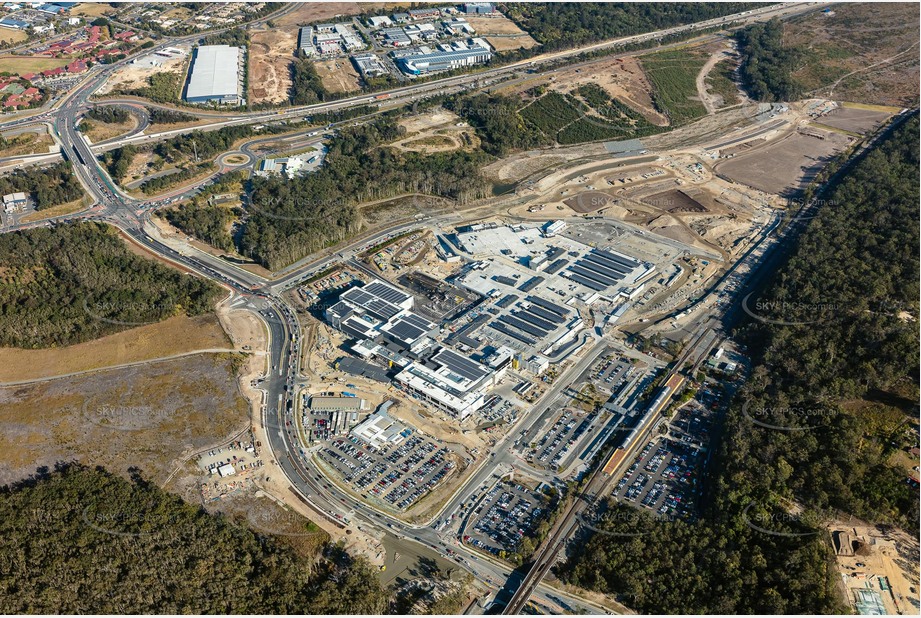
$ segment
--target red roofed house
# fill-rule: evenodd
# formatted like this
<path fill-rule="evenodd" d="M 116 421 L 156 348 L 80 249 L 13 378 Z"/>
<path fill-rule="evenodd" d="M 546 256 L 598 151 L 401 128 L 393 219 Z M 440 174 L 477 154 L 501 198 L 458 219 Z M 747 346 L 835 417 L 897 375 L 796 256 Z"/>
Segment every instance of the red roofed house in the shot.
<path fill-rule="evenodd" d="M 20 77 L 26 80 L 31 81 L 38 76 L 34 73 L 29 72 L 31 73 L 26 73 L 21 75 Z"/>
<path fill-rule="evenodd" d="M 56 68 L 43 71 L 41 74 L 44 77 L 52 77 L 60 75 L 64 73 L 64 69 L 60 67 Z"/>
<path fill-rule="evenodd" d="M 35 87 L 32 87 L 25 89 L 21 96 L 33 96 L 39 94 L 39 90 Z"/>
<path fill-rule="evenodd" d="M 87 66 L 85 61 L 81 60 L 76 60 L 71 63 L 67 65 L 66 69 L 68 73 L 81 73 L 87 70 Z"/>

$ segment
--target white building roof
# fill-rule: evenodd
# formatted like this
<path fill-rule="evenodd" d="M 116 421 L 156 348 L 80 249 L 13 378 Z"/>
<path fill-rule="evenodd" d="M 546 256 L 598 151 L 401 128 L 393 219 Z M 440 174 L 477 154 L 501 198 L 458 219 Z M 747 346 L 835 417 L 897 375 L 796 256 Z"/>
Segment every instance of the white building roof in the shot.
<path fill-rule="evenodd" d="M 195 59 L 187 91 L 186 98 L 191 99 L 206 97 L 221 97 L 239 95 L 238 69 L 240 48 L 223 45 L 199 46 Z"/>

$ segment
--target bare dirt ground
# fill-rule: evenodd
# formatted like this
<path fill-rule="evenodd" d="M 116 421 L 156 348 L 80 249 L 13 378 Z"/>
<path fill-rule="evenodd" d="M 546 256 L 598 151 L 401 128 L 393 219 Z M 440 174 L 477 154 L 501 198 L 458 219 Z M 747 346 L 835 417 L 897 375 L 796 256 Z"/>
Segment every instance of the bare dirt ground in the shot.
<path fill-rule="evenodd" d="M 117 70 L 111 75 L 97 92 L 96 95 L 104 95 L 115 90 L 129 90 L 148 86 L 147 78 L 154 74 L 167 72 L 180 73 L 188 60 L 188 55 L 180 57 L 166 58 L 160 58 L 162 65 L 155 67 L 150 67 L 132 64 L 127 64 Z M 180 45 L 180 49 L 187 49 Z"/>
<path fill-rule="evenodd" d="M 466 16 L 467 21 L 476 31 L 476 35 L 485 38 L 490 45 L 498 52 L 521 48 L 529 49 L 537 45 L 536 41 L 527 33 L 521 29 L 512 21 L 504 16 L 487 17 L 483 16 Z"/>
<path fill-rule="evenodd" d="M 438 109 L 401 119 L 398 124 L 406 129 L 405 137 L 389 145 L 401 151 L 424 152 L 430 153 L 457 150 L 471 150 L 479 145 L 479 140 L 476 136 L 474 131 L 455 114 L 439 107 Z"/>
<path fill-rule="evenodd" d="M 319 21 L 330 21 L 339 16 L 345 16 L 366 13 L 386 15 L 401 7 L 407 7 L 411 4 L 407 2 L 386 2 L 382 3 L 366 2 L 318 2 L 299 4 L 298 8 L 290 13 L 273 20 L 279 26 L 301 25 Z"/>
<path fill-rule="evenodd" d="M 584 84 L 593 83 L 601 87 L 611 95 L 643 114 L 650 122 L 659 126 L 667 126 L 669 122 L 666 116 L 656 111 L 651 98 L 652 86 L 635 57 L 602 60 L 589 66 L 571 70 L 558 74 L 551 87 L 561 92 L 568 92 Z"/>
<path fill-rule="evenodd" d="M 0 348 L 0 382 L 12 382 L 36 379 L 171 356 L 209 349 L 230 349 L 229 342 L 214 314 L 192 318 L 177 316 L 158 323 L 135 328 L 87 342 L 62 348 L 30 350 L 11 348 Z"/>
<path fill-rule="evenodd" d="M 0 459 L 0 485 L 29 475 L 39 466 L 53 466 L 56 461 L 78 460 L 88 465 L 101 465 L 125 475 L 130 467 L 139 467 L 147 477 L 162 483 L 186 454 L 227 439 L 249 424 L 246 403 L 233 386 L 234 378 L 230 357 L 205 354 L 169 361 L 159 362 L 23 386 L 0 388 Z"/>
<path fill-rule="evenodd" d="M 250 36 L 249 71 L 249 83 L 252 103 L 276 103 L 288 100 L 291 83 L 290 67 L 293 60 L 297 44 L 298 29 L 292 26 L 263 31 L 252 32 Z"/>
<path fill-rule="evenodd" d="M 765 146 L 753 148 L 745 153 L 719 163 L 714 166 L 720 173 L 732 179 L 763 191 L 779 195 L 794 194 L 811 181 L 822 167 L 853 140 L 846 136 L 815 128 L 809 128 L 808 133 L 794 132 Z"/>
<path fill-rule="evenodd" d="M 314 62 L 314 66 L 323 83 L 324 88 L 331 93 L 341 93 L 352 92 L 360 89 L 360 77 L 349 59 L 344 57 Z"/>
<path fill-rule="evenodd" d="M 721 107 L 722 102 L 722 98 L 718 95 L 713 94 L 708 91 L 706 84 L 706 78 L 718 63 L 731 57 L 727 48 L 722 48 L 712 53 L 710 57 L 697 75 L 696 82 L 698 97 L 704 105 L 708 114 L 713 114 L 717 108 Z"/>
<path fill-rule="evenodd" d="M 876 128 L 899 109 L 891 108 L 877 109 L 851 106 L 850 104 L 845 104 L 823 116 L 818 122 L 820 124 L 864 135 Z"/>
<path fill-rule="evenodd" d="M 906 107 L 917 104 L 919 95 L 919 52 L 918 44 L 919 14 L 916 5 L 897 3 L 847 3 L 834 6 L 832 15 L 817 13 L 784 23 L 784 45 L 805 47 L 812 59 L 793 75 L 815 95 L 847 101 Z"/>
<path fill-rule="evenodd" d="M 901 529 L 895 528 L 883 530 L 856 520 L 833 521 L 828 524 L 833 546 L 837 554 L 836 565 L 847 590 L 848 601 L 854 609 L 858 590 L 871 590 L 879 594 L 888 615 L 900 614 L 917 615 L 919 608 L 919 596 L 918 591 L 919 571 L 918 567 L 919 551 L 918 540 Z M 881 585 L 880 580 L 886 581 L 886 590 Z"/>

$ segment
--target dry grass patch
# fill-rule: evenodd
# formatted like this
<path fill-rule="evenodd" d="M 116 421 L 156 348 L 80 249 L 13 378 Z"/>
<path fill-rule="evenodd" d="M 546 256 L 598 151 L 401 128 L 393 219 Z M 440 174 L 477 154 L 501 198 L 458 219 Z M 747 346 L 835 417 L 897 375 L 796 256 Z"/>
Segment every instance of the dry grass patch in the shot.
<path fill-rule="evenodd" d="M 15 348 L 0 348 L 0 382 L 12 382 L 37 379 L 99 369 L 116 365 L 138 362 L 202 350 L 231 348 L 231 344 L 215 314 L 195 317 L 177 316 L 155 324 L 146 325 L 83 343 L 62 348 L 31 350 Z"/>

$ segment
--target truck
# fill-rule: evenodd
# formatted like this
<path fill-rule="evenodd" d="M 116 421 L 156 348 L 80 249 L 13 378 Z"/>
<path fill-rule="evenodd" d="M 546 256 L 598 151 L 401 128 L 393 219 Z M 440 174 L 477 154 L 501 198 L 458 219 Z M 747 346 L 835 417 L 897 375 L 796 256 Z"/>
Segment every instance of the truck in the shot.
<path fill-rule="evenodd" d="M 374 99 L 377 100 L 382 100 L 387 99 L 391 96 L 390 95 L 389 93 L 383 93 L 385 94 L 380 94 L 375 96 Z"/>

